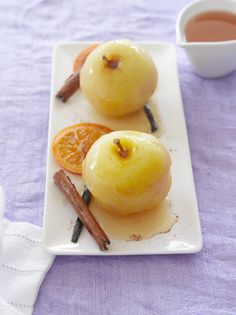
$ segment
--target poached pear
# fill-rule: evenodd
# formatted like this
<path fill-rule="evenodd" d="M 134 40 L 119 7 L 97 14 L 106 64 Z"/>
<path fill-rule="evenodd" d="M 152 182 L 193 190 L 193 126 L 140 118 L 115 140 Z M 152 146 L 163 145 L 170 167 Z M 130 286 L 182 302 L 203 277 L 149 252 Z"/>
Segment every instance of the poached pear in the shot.
<path fill-rule="evenodd" d="M 125 215 L 144 211 L 152 208 L 160 204 L 166 197 L 169 191 L 171 184 L 171 176 L 170 172 L 171 160 L 169 153 L 159 141 L 153 136 L 149 134 L 133 131 L 115 131 L 101 137 L 91 147 L 82 165 L 82 175 L 86 185 L 99 204 L 106 210 L 118 215 Z"/>
<path fill-rule="evenodd" d="M 142 109 L 156 89 L 158 76 L 156 67 L 150 55 L 143 49 L 126 40 L 117 40 L 102 44 L 93 50 L 87 58 L 81 70 L 80 77 L 80 84 L 82 92 L 88 100 L 98 111 L 107 116 L 114 117 L 118 117 L 126 115 Z"/>

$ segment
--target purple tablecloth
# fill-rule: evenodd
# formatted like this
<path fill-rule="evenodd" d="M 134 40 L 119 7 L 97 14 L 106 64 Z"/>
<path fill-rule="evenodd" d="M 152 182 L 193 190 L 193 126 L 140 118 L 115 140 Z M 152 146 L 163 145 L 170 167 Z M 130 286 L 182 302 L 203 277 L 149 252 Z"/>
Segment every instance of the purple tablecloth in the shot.
<path fill-rule="evenodd" d="M 200 253 L 191 255 L 120 257 L 57 257 L 53 266 L 46 277 L 41 287 L 34 311 L 34 315 L 57 314 L 97 314 L 127 315 L 160 314 L 236 314 L 236 247 L 235 230 L 236 196 L 236 72 L 224 78 L 216 80 L 202 79 L 195 75 L 183 51 L 178 48 L 177 52 L 181 86 L 188 132 L 203 235 L 204 247 Z M 29 222 L 42 225 L 46 158 L 52 48 L 57 41 L 106 40 L 118 38 L 129 38 L 135 40 L 142 40 L 175 42 L 175 21 L 178 13 L 189 1 L 185 0 L 173 1 L 154 1 L 134 0 L 102 1 L 10 0 L 0 0 L 0 33 L 1 37 L 0 50 L 0 125 L 1 183 L 5 188 L 7 217 L 12 220 Z"/>

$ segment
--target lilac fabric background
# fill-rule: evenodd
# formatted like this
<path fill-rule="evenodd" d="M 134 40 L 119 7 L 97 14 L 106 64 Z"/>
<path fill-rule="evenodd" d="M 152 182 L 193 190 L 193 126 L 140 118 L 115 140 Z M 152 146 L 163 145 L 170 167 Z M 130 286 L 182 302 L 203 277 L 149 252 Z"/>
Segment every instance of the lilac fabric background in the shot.
<path fill-rule="evenodd" d="M 42 284 L 34 311 L 34 315 L 57 314 L 97 314 L 129 315 L 158 314 L 236 314 L 236 249 L 235 230 L 236 196 L 236 72 L 224 78 L 216 80 L 202 79 L 195 75 L 183 51 L 177 47 L 180 81 L 190 144 L 194 175 L 199 206 L 204 245 L 202 252 L 192 255 L 120 257 L 58 257 Z M 0 0 L 0 74 L 0 129 L 1 183 L 5 188 L 7 207 L 7 216 L 10 220 L 25 221 L 42 225 L 50 86 L 52 48 L 57 41 L 84 40 L 106 40 L 118 38 L 129 38 L 135 40 L 143 40 L 175 42 L 175 22 L 177 13 L 190 1 L 186 0 L 172 1 L 151 1 L 138 0 L 98 1 L 74 0 L 70 1 L 42 0 L 33 1 Z"/>

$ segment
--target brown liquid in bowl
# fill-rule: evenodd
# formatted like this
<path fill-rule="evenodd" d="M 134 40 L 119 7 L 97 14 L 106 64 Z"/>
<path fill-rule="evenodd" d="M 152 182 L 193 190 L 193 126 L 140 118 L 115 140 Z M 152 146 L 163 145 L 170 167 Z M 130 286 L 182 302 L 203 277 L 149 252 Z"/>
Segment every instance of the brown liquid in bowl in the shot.
<path fill-rule="evenodd" d="M 187 23 L 184 31 L 185 37 L 187 42 L 213 42 L 235 40 L 236 38 L 236 15 L 225 11 L 208 11 L 195 16 L 190 19 Z"/>

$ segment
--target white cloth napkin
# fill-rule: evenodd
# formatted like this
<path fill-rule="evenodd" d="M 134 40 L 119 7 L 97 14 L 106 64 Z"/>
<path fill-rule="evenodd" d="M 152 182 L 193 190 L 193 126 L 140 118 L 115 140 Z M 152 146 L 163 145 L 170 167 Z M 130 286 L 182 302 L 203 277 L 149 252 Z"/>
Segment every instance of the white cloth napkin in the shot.
<path fill-rule="evenodd" d="M 41 244 L 42 231 L 40 227 L 24 222 L 10 222 L 3 218 L 4 200 L 4 196 L 2 188 L 0 186 L 0 315 L 27 315 L 32 314 L 33 308 L 38 292 L 40 286 L 47 272 L 51 266 L 55 257 L 43 251 Z"/>

